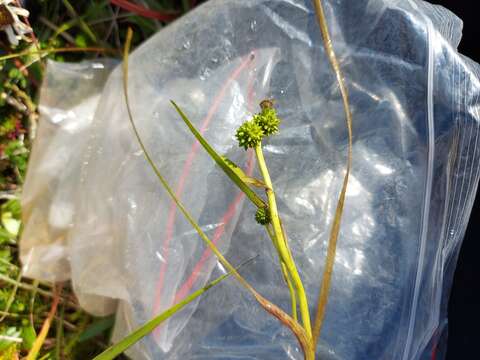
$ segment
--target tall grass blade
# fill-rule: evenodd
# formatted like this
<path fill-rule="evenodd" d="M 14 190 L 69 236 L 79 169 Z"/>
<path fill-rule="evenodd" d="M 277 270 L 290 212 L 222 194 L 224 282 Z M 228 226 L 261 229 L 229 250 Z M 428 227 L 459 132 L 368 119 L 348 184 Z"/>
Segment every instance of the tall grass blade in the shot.
<path fill-rule="evenodd" d="M 97 356 L 92 360 L 108 360 L 113 359 L 120 354 L 149 334 L 157 327 L 166 320 L 182 309 L 190 303 L 232 274 L 233 273 L 229 272 L 216 279 L 201 289 L 194 292 L 170 308 L 146 323 L 134 331 L 126 337 Z M 240 266 L 240 267 L 251 261 L 249 259 L 248 261 Z"/>
<path fill-rule="evenodd" d="M 114 315 L 99 319 L 95 321 L 86 328 L 80 335 L 77 342 L 84 342 L 89 340 L 101 334 L 105 331 L 111 328 L 114 324 L 115 319 L 114 319 Z"/>
<path fill-rule="evenodd" d="M 336 77 L 342 97 L 344 108 L 348 133 L 348 146 L 346 170 L 341 191 L 338 200 L 330 234 L 325 266 L 320 288 L 315 319 L 313 329 L 313 343 L 315 349 L 318 342 L 326 311 L 336 253 L 336 250 L 345 201 L 347 188 L 352 165 L 353 132 L 352 129 L 352 114 L 350 109 L 348 92 L 340 66 L 334 51 L 324 11 L 321 0 L 314 0 L 315 9 L 323 40 L 325 50 Z"/>
<path fill-rule="evenodd" d="M 78 15 L 74 8 L 68 0 L 62 0 L 63 3 L 70 15 L 79 22 L 80 26 L 85 34 L 87 34 L 90 39 L 95 43 L 97 42 L 97 39 L 94 33 L 90 28 L 86 22 Z"/>

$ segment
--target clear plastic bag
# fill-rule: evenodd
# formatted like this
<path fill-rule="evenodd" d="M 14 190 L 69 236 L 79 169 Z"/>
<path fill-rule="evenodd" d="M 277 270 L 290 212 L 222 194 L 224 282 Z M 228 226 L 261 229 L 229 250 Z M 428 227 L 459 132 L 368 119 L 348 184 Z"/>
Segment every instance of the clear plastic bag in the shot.
<path fill-rule="evenodd" d="M 86 61 L 74 64 L 60 63 L 49 61 L 47 66 L 48 70 L 42 86 L 39 110 L 41 114 L 40 124 L 29 162 L 28 172 L 22 194 L 22 209 L 24 220 L 24 227 L 22 232 L 21 251 L 24 275 L 47 281 L 64 281 L 70 278 L 67 237 L 72 226 L 75 209 L 75 201 L 73 196 L 78 186 L 82 160 L 96 107 L 106 79 L 116 63 L 110 60 L 101 60 L 93 62 Z"/>
<path fill-rule="evenodd" d="M 419 1 L 397 0 L 325 0 L 327 19 L 349 92 L 354 122 L 353 170 L 348 190 L 326 319 L 318 352 L 321 359 L 428 359 L 441 356 L 446 332 L 446 303 L 458 252 L 478 184 L 480 166 L 478 97 L 480 89 L 478 65 L 456 53 L 461 34 L 461 21 L 445 9 Z M 255 262 L 241 271 L 259 292 L 288 310 L 289 297 L 265 231 L 254 222 L 254 211 L 193 138 L 168 101 L 176 100 L 215 149 L 255 172 L 252 154 L 239 149 L 233 137 L 236 127 L 257 111 L 256 104 L 265 97 L 274 97 L 282 122 L 280 133 L 265 144 L 265 153 L 275 186 L 281 214 L 312 305 L 315 301 L 324 264 L 329 231 L 345 168 L 347 134 L 339 88 L 326 57 L 311 1 L 297 0 L 211 0 L 157 34 L 131 54 L 129 76 L 130 101 L 139 131 L 155 162 L 203 228 L 234 264 L 259 255 Z M 56 189 L 67 189 L 74 209 L 59 259 L 67 265 L 82 306 L 98 315 L 112 310 L 112 301 L 120 300 L 114 339 L 119 339 L 182 296 L 203 286 L 210 279 L 224 271 L 168 198 L 143 157 L 128 120 L 122 89 L 122 69 L 117 67 L 106 84 L 79 156 L 71 160 L 79 175 Z M 176 316 L 130 351 L 133 359 L 301 359 L 296 339 L 232 280 L 227 280 Z M 39 266 L 42 259 L 32 256 L 42 244 L 31 231 L 23 232 L 22 255 L 29 277 L 63 278 L 64 271 L 54 267 L 47 277 Z M 48 153 L 49 144 L 41 143 L 41 132 L 28 173 L 27 189 L 39 181 L 36 162 L 48 162 L 35 156 L 35 152 Z M 58 209 L 52 202 L 31 204 L 41 210 Z M 42 254 L 56 253 L 50 237 Z M 25 217 L 27 229 L 35 223 L 30 210 Z M 62 82 L 62 75 L 50 71 L 50 75 Z"/>

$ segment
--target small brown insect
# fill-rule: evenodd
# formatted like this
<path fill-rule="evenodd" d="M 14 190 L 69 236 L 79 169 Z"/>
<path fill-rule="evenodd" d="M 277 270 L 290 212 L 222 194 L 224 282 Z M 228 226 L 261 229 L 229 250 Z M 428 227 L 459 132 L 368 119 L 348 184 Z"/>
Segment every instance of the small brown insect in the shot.
<path fill-rule="evenodd" d="M 14 23 L 14 19 L 12 15 L 5 5 L 1 4 L 0 7 L 0 28 L 6 26 L 11 25 Z"/>
<path fill-rule="evenodd" d="M 273 99 L 266 99 L 260 102 L 260 106 L 262 110 L 272 108 L 274 107 L 275 100 Z"/>

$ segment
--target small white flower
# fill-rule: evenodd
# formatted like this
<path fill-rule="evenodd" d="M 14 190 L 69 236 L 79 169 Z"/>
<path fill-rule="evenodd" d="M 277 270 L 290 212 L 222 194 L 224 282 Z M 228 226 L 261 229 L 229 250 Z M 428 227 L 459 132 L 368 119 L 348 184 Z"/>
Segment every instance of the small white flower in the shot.
<path fill-rule="evenodd" d="M 14 0 L 0 0 L 0 30 L 5 32 L 8 38 L 9 42 L 13 45 L 18 45 L 20 40 L 31 41 L 31 39 L 25 36 L 25 35 L 33 32 L 32 28 L 27 24 L 20 19 L 20 17 L 26 18 L 29 16 L 29 12 L 27 10 L 20 7 L 16 6 Z"/>

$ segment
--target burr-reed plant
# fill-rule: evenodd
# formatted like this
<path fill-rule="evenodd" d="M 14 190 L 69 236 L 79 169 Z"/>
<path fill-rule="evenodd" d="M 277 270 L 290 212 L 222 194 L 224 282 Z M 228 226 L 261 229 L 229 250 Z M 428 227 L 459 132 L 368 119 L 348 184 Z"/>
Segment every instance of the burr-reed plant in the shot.
<path fill-rule="evenodd" d="M 290 295 L 291 307 L 289 311 L 282 309 L 273 302 L 259 294 L 239 273 L 222 254 L 216 246 L 203 231 L 176 195 L 153 161 L 140 136 L 131 113 L 128 95 L 128 56 L 132 34 L 129 29 L 124 55 L 124 92 L 128 115 L 135 135 L 147 161 L 162 185 L 182 213 L 201 238 L 231 275 L 247 290 L 264 310 L 275 317 L 295 335 L 302 349 L 305 360 L 315 360 L 317 344 L 325 315 L 342 215 L 352 161 L 352 117 L 349 105 L 348 92 L 344 82 L 342 73 L 332 45 L 321 0 L 313 0 L 327 56 L 337 79 L 344 106 L 348 136 L 347 166 L 342 188 L 339 196 L 330 234 L 324 272 L 322 277 L 313 325 L 310 318 L 308 298 L 289 245 L 286 231 L 279 214 L 274 188 L 262 147 L 262 142 L 266 137 L 275 136 L 280 130 L 281 121 L 278 117 L 272 100 L 263 100 L 260 105 L 260 111 L 241 125 L 235 132 L 239 147 L 247 150 L 253 148 L 262 179 L 254 179 L 249 176 L 230 160 L 218 154 L 215 150 L 203 137 L 176 103 L 172 101 L 173 105 L 186 125 L 197 140 L 225 174 L 245 195 L 256 209 L 254 217 L 257 223 L 264 227 L 272 243 L 272 249 L 277 253 L 279 269 L 283 276 L 286 288 Z M 194 299 L 228 276 L 224 276 L 182 300 L 177 304 L 138 329 L 123 340 L 94 359 L 101 360 L 111 359 L 145 336 L 161 323 Z M 263 189 L 264 196 L 260 196 L 257 192 L 259 188 Z"/>
<path fill-rule="evenodd" d="M 254 147 L 263 180 L 249 178 L 240 168 L 224 157 L 219 155 L 207 142 L 181 109 L 172 101 L 173 105 L 182 119 L 195 137 L 211 157 L 231 180 L 245 193 L 247 197 L 257 208 L 256 218 L 263 222 L 278 254 L 280 265 L 290 292 L 292 300 L 292 314 L 289 314 L 274 303 L 260 294 L 248 281 L 243 278 L 237 270 L 224 256 L 204 232 L 177 196 L 152 159 L 140 136 L 131 112 L 128 91 L 128 55 L 133 32 L 129 28 L 124 54 L 124 77 L 123 81 L 125 101 L 130 122 L 135 136 L 147 161 L 163 187 L 204 243 L 210 248 L 217 259 L 227 270 L 251 295 L 265 311 L 275 317 L 283 324 L 291 330 L 298 340 L 307 360 L 315 360 L 315 353 L 312 341 L 310 319 L 305 291 L 288 246 L 284 230 L 279 217 L 272 182 L 265 161 L 261 147 L 261 140 L 265 137 L 265 133 L 272 135 L 277 132 L 280 121 L 277 117 L 272 105 L 268 101 L 262 103 L 262 111 L 237 129 L 236 136 L 240 146 L 247 149 Z M 162 322 L 181 309 L 177 304 L 138 329 L 123 340 L 94 359 L 100 360 L 112 359 L 151 331 Z M 264 188 L 267 198 L 267 202 L 253 190 L 252 186 L 260 186 Z M 296 300 L 297 296 L 302 320 L 302 325 L 298 322 L 296 314 Z M 186 304 L 201 294 L 184 298 L 181 303 Z M 208 290 L 212 285 L 206 285 Z"/>
<path fill-rule="evenodd" d="M 265 100 L 260 103 L 261 110 L 258 114 L 254 115 L 252 119 L 245 122 L 236 130 L 236 137 L 240 146 L 245 149 L 252 148 L 255 152 L 256 157 L 260 172 L 263 178 L 264 187 L 267 199 L 267 206 L 258 208 L 255 218 L 259 224 L 265 226 L 266 230 L 272 241 L 273 246 L 277 253 L 280 265 L 285 281 L 289 288 L 292 306 L 291 314 L 294 319 L 297 319 L 297 298 L 301 317 L 301 321 L 307 335 L 311 337 L 311 328 L 308 302 L 305 290 L 289 247 L 286 235 L 281 222 L 277 207 L 275 194 L 272 182 L 264 156 L 262 148 L 262 140 L 267 137 L 275 135 L 279 130 L 280 120 L 273 105 L 273 101 L 269 100 Z"/>

